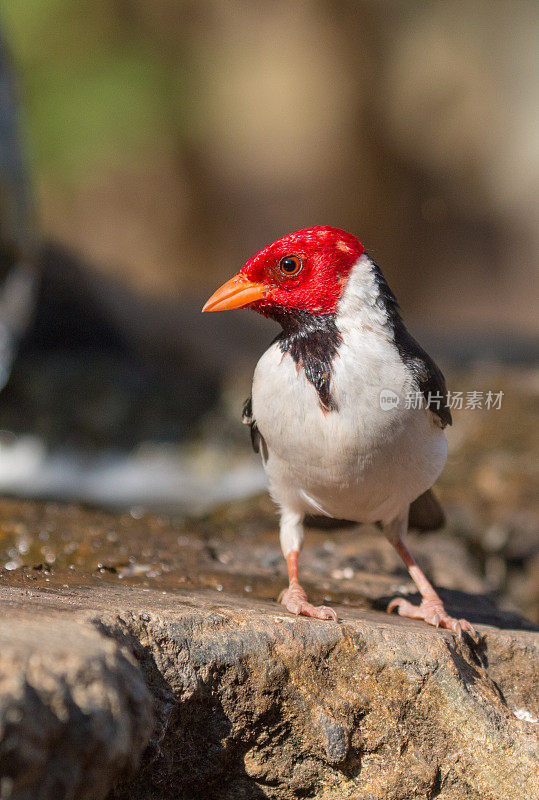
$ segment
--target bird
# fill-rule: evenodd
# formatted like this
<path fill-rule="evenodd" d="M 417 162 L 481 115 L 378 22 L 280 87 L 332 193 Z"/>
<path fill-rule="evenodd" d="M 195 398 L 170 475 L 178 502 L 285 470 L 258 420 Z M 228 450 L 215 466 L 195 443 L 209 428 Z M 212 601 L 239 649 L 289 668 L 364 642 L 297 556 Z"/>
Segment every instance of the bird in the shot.
<path fill-rule="evenodd" d="M 321 225 L 289 233 L 263 248 L 206 300 L 203 313 L 247 307 L 281 324 L 281 332 L 255 365 L 251 396 L 244 405 L 243 422 L 249 426 L 254 449 L 262 458 L 271 496 L 280 511 L 280 543 L 288 568 L 288 585 L 278 599 L 292 614 L 337 621 L 335 609 L 311 604 L 299 580 L 298 559 L 303 541 L 305 516 L 314 515 L 378 525 L 402 559 L 422 598 L 418 606 L 401 596 L 391 600 L 386 610 L 451 631 L 461 639 L 464 632 L 477 642 L 478 634 L 468 620 L 453 618 L 404 543 L 412 514 L 422 517 L 425 529 L 443 513 L 432 489 L 446 462 L 448 447 L 444 428 L 452 423 L 444 376 L 436 364 L 407 331 L 396 299 L 381 270 L 354 235 L 334 227 Z"/>

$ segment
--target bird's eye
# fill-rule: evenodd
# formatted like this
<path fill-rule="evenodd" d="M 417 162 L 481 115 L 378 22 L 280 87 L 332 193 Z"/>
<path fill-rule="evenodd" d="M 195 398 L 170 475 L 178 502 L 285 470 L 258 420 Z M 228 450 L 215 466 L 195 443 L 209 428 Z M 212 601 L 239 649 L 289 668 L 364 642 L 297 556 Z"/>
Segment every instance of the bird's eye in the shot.
<path fill-rule="evenodd" d="M 295 276 L 301 271 L 302 267 L 302 261 L 300 257 L 296 255 L 287 255 L 280 260 L 279 265 L 280 270 L 284 275 L 291 276 Z"/>

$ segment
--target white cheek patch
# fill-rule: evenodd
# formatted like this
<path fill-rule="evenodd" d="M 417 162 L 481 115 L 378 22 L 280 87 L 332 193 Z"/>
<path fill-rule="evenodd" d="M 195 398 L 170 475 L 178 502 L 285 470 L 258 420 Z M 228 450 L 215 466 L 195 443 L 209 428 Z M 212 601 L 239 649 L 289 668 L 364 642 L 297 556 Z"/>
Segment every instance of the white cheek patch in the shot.
<path fill-rule="evenodd" d="M 347 326 L 353 329 L 360 326 L 390 333 L 388 325 L 389 321 L 385 309 L 376 302 L 379 296 L 379 289 L 374 276 L 370 259 L 367 255 L 363 254 L 352 268 L 345 287 L 338 303 L 337 310 L 338 323 L 341 330 Z"/>

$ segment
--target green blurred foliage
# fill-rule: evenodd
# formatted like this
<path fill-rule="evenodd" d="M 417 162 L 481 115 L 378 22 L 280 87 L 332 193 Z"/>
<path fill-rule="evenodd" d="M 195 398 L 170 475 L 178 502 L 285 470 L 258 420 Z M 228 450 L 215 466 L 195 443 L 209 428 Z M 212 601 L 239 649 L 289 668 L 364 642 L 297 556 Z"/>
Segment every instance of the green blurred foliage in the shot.
<path fill-rule="evenodd" d="M 158 137 L 166 136 L 172 118 L 170 68 L 130 10 L 129 4 L 102 0 L 0 0 L 0 20 L 18 72 L 21 85 L 23 114 L 31 157 L 38 174 L 54 178 L 55 182 L 71 184 L 104 162 L 118 162 L 135 157 Z"/>

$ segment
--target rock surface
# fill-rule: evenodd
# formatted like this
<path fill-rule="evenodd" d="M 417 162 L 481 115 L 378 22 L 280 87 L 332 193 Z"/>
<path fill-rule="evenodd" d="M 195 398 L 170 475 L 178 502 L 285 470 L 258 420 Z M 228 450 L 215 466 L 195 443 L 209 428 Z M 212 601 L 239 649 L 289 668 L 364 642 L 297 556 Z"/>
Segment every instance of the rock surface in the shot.
<path fill-rule="evenodd" d="M 482 581 L 464 547 L 440 533 L 414 539 L 413 546 L 437 580 L 450 588 L 443 593 L 451 610 L 462 614 L 464 606 L 484 637 L 479 648 L 417 622 L 387 615 L 380 610 L 394 593 L 413 589 L 383 539 L 373 530 L 311 531 L 303 562 L 314 600 L 329 596 L 340 616 L 339 624 L 292 618 L 271 600 L 285 581 L 270 507 L 266 500 L 221 510 L 202 520 L 177 521 L 150 516 L 111 514 L 49 504 L 4 502 L 0 509 L 0 608 L 0 798 L 14 800 L 93 799 L 173 800 L 195 798 L 369 798 L 512 799 L 537 794 L 537 728 L 539 687 L 538 634 L 518 615 L 495 608 L 482 592 Z"/>
<path fill-rule="evenodd" d="M 153 728 L 151 695 L 137 666 L 127 653 L 76 617 L 44 612 L 47 598 L 17 590 L 13 593 L 2 591 L 1 601 L 3 612 L 0 630 L 0 797 L 33 800 L 40 798 L 76 798 L 82 800 L 104 797 L 114 781 L 135 766 Z"/>

